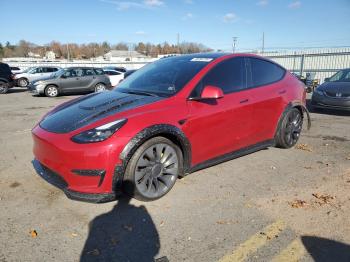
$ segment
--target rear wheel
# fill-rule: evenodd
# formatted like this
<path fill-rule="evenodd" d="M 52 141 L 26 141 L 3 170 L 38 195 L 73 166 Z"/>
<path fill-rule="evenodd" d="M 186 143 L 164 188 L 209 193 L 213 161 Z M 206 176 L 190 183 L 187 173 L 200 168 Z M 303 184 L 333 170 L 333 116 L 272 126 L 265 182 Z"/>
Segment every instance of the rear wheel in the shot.
<path fill-rule="evenodd" d="M 97 83 L 99 84 L 96 84 L 95 88 L 95 92 L 101 92 L 106 90 L 106 86 L 102 83 Z"/>
<path fill-rule="evenodd" d="M 0 79 L 0 94 L 3 94 L 7 93 L 8 89 L 9 89 L 8 87 L 8 83 L 4 81 L 1 81 Z"/>
<path fill-rule="evenodd" d="M 179 147 L 169 140 L 163 137 L 156 137 L 147 141 L 138 148 L 130 160 L 125 172 L 123 188 L 127 194 L 140 200 L 147 201 L 155 200 L 163 196 L 171 190 L 183 168 L 183 160 L 182 153 Z"/>
<path fill-rule="evenodd" d="M 26 78 L 19 78 L 21 79 L 17 79 L 19 80 L 17 81 L 19 86 L 21 87 L 25 87 L 28 86 L 29 82 Z"/>
<path fill-rule="evenodd" d="M 59 92 L 58 93 L 58 89 L 57 87 L 53 85 L 50 85 L 46 87 L 45 90 L 45 95 L 48 97 L 57 97 Z"/>
<path fill-rule="evenodd" d="M 300 111 L 296 108 L 293 108 L 286 112 L 275 137 L 276 146 L 282 148 L 290 148 L 294 146 L 297 142 L 300 136 L 300 135 L 302 128 L 303 121 L 303 117 Z"/>

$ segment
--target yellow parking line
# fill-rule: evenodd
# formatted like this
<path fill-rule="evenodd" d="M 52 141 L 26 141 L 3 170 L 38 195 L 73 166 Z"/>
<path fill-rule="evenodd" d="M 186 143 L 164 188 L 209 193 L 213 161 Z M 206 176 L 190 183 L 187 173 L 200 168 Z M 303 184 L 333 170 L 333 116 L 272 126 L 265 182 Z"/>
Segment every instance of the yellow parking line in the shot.
<path fill-rule="evenodd" d="M 243 261 L 250 255 L 255 252 L 266 244 L 283 230 L 286 228 L 286 224 L 283 221 L 279 220 L 274 223 L 266 227 L 261 231 L 257 233 L 243 243 L 231 254 L 225 256 L 218 261 L 222 262 L 230 262 Z"/>
<path fill-rule="evenodd" d="M 283 250 L 276 256 L 272 259 L 272 262 L 296 262 L 300 260 L 304 255 L 306 252 L 306 250 L 300 239 L 296 239 L 293 241 Z"/>

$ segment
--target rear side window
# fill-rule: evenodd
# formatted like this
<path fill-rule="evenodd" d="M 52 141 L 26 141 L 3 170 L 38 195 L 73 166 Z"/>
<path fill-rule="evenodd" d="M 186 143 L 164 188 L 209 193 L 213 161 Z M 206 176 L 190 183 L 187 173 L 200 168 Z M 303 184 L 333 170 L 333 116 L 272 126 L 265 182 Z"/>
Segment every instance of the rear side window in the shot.
<path fill-rule="evenodd" d="M 232 59 L 227 60 L 220 63 L 216 66 L 206 75 L 202 81 L 202 88 L 207 85 L 212 85 L 221 88 L 225 94 L 241 90 L 245 88 L 245 81 L 246 77 L 245 62 L 243 57 L 237 57 Z"/>
<path fill-rule="evenodd" d="M 285 73 L 285 70 L 279 66 L 271 62 L 256 58 L 248 58 L 250 62 L 251 74 L 251 80 L 249 84 L 248 83 L 248 87 L 253 87 L 265 85 L 270 84 L 276 82 L 280 80 L 284 77 Z"/>
<path fill-rule="evenodd" d="M 119 75 L 122 73 L 115 71 L 106 71 L 104 72 L 108 75 Z"/>
<path fill-rule="evenodd" d="M 86 76 L 95 75 L 94 70 L 91 68 L 87 68 L 89 69 L 83 69 L 83 75 Z"/>
<path fill-rule="evenodd" d="M 97 75 L 103 75 L 106 73 L 102 70 L 104 69 L 98 68 L 96 68 L 94 69 Z"/>

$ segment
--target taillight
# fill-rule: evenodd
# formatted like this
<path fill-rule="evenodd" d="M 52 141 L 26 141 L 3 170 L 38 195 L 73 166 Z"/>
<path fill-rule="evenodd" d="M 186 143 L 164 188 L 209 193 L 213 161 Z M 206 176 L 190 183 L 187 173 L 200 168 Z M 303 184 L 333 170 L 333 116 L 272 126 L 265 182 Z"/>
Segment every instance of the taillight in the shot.
<path fill-rule="evenodd" d="M 15 78 L 15 74 L 11 74 L 10 77 L 10 78 L 14 80 Z"/>

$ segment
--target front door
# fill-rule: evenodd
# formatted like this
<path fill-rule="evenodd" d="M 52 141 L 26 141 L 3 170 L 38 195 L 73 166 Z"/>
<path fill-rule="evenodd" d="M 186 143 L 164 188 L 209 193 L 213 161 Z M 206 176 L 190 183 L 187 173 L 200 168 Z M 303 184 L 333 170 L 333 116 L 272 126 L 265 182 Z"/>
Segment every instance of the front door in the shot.
<path fill-rule="evenodd" d="M 73 92 L 79 89 L 80 83 L 80 79 L 79 75 L 78 75 L 80 71 L 77 69 L 68 69 L 61 77 L 60 81 L 60 85 L 61 91 L 65 92 L 66 93 Z"/>
<path fill-rule="evenodd" d="M 224 93 L 224 97 L 219 99 L 207 100 L 193 100 L 189 99 L 188 104 L 190 113 L 184 130 L 190 141 L 192 148 L 192 166 L 210 159 L 232 152 L 249 145 L 249 137 L 251 133 L 251 125 L 252 111 L 250 90 L 246 90 L 246 70 L 244 58 L 237 57 L 221 62 L 208 72 L 192 92 L 191 97 L 200 96 L 201 91 L 205 86 L 210 85 L 218 87 L 222 89 Z"/>

